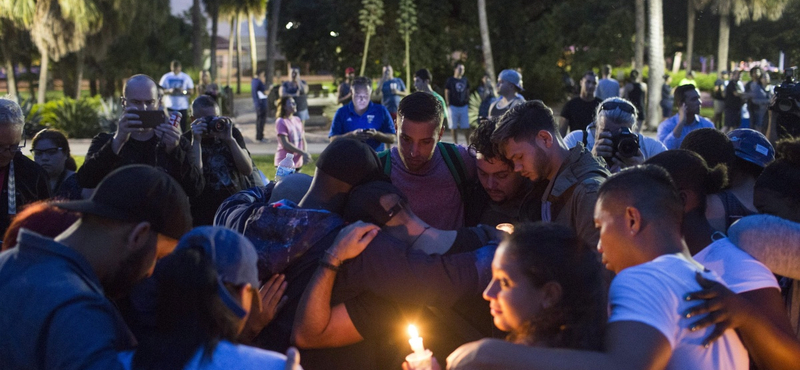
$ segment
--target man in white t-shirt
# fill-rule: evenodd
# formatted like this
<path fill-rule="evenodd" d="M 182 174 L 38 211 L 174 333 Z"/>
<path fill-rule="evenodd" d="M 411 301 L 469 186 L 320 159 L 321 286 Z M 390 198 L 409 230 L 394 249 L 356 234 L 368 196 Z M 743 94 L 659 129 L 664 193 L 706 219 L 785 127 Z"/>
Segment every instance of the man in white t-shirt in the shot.
<path fill-rule="evenodd" d="M 179 112 L 181 115 L 180 127 L 182 132 L 186 132 L 187 128 L 188 111 L 189 103 L 189 94 L 194 88 L 193 81 L 189 75 L 182 72 L 182 68 L 181 63 L 177 60 L 171 61 L 171 71 L 163 75 L 160 80 L 159 85 L 164 89 L 165 93 L 168 97 L 166 101 L 166 108 L 171 112 Z"/>
<path fill-rule="evenodd" d="M 638 131 L 635 127 L 637 120 L 637 111 L 632 103 L 623 98 L 608 98 L 599 105 L 596 115 L 596 121 L 588 125 L 585 130 L 573 130 L 564 139 L 567 146 L 571 148 L 577 146 L 579 142 L 583 142 L 585 147 L 592 152 L 595 156 L 604 158 L 611 171 L 616 172 L 623 168 L 638 164 L 655 155 L 667 150 L 665 146 L 658 140 L 639 134 L 634 134 L 638 139 L 639 148 L 635 155 L 627 156 L 618 150 L 620 134 L 623 128 L 627 128 L 630 133 Z M 616 144 L 614 139 L 617 135 Z M 596 140 L 599 144 L 595 145 Z"/>
<path fill-rule="evenodd" d="M 696 274 L 715 281 L 719 278 L 692 259 L 681 235 L 682 200 L 666 170 L 656 166 L 646 165 L 626 169 L 606 180 L 600 188 L 595 213 L 595 222 L 600 231 L 598 249 L 607 268 L 617 273 L 611 284 L 609 294 L 610 316 L 606 331 L 604 352 L 595 352 L 528 347 L 490 339 L 468 344 L 455 351 L 448 359 L 448 369 L 500 368 L 507 369 L 715 369 L 749 369 L 748 353 L 734 331 L 726 330 L 720 338 L 704 346 L 704 341 L 714 328 L 692 330 L 693 321 L 685 318 L 683 314 L 695 304 L 684 299 L 686 295 L 700 288 Z"/>

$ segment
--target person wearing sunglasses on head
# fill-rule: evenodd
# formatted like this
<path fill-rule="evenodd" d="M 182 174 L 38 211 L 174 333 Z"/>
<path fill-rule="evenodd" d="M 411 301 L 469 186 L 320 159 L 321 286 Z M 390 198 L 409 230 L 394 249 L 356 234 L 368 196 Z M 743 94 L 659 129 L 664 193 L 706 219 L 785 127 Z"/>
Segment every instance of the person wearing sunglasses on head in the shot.
<path fill-rule="evenodd" d="M 4 233 L 17 212 L 21 210 L 24 205 L 49 198 L 50 192 L 48 185 L 48 176 L 44 169 L 19 152 L 25 145 L 23 138 L 24 115 L 20 107 L 15 101 L 5 98 L 0 98 L 0 233 Z"/>
<path fill-rule="evenodd" d="M 34 161 L 38 164 L 47 172 L 49 183 L 49 188 L 53 198 L 73 200 L 82 199 L 82 189 L 78 182 L 75 172 L 77 169 L 76 161 L 71 157 L 69 144 L 65 134 L 58 129 L 47 128 L 40 131 L 33 137 L 31 151 Z"/>
<path fill-rule="evenodd" d="M 569 148 L 575 147 L 579 141 L 596 156 L 604 158 L 611 172 L 617 172 L 623 168 L 643 163 L 648 158 L 667 150 L 663 143 L 657 140 L 637 133 L 637 110 L 632 103 L 624 99 L 615 97 L 606 99 L 598 106 L 596 114 L 596 121 L 592 123 L 584 130 L 571 132 L 563 139 Z"/>

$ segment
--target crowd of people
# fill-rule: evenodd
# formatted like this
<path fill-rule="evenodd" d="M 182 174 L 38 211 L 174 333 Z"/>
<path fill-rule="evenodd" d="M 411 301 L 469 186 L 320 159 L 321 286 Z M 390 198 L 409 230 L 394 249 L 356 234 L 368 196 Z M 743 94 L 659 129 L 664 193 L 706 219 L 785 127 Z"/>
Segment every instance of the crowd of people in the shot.
<path fill-rule="evenodd" d="M 680 84 L 663 104 L 665 120 L 656 128 L 643 127 L 647 90 L 636 70 L 623 85 L 612 78 L 610 65 L 581 76 L 579 95 L 568 101 L 558 116 L 541 100 L 525 101 L 521 72 L 503 69 L 493 87 L 487 75 L 478 86 L 482 112 L 476 122 L 469 121 L 470 87 L 462 64 L 456 64 L 442 96 L 433 91 L 429 69 L 416 71 L 412 93 L 387 65 L 377 85 L 383 102 L 373 102 L 373 81 L 347 69 L 325 151 L 312 160 L 304 136 L 308 87 L 296 68 L 280 87 L 276 105 L 277 167 L 291 154 L 294 168 L 314 165 L 314 176 L 296 173 L 269 182 L 259 175 L 234 120 L 221 115 L 214 83 L 202 77 L 196 100 L 189 102 L 192 83 L 176 64 L 159 82 L 146 75 L 130 76 L 123 89 L 123 112 L 114 133 L 97 133 L 80 168 L 76 168 L 64 132 L 46 128 L 31 139 L 32 160 L 24 154 L 22 109 L 12 100 L 0 97 L 0 231 L 4 231 L 0 267 L 0 367 L 14 369 L 228 369 L 533 369 L 791 369 L 800 361 L 800 265 L 800 137 L 771 140 L 762 133 L 778 119 L 766 114 L 768 95 L 740 91 L 736 80 L 718 86 L 726 105 L 714 111 L 728 113 L 728 97 L 753 99 L 754 130 L 724 120 L 725 131 L 700 114 L 701 94 L 692 83 Z M 263 139 L 268 89 L 259 70 L 253 81 L 258 140 Z M 467 145 L 455 144 L 462 129 L 468 138 Z M 447 127 L 453 132 L 453 143 L 442 141 Z M 411 323 L 417 328 L 410 342 L 405 329 Z M 755 85 L 764 76 L 751 71 Z"/>

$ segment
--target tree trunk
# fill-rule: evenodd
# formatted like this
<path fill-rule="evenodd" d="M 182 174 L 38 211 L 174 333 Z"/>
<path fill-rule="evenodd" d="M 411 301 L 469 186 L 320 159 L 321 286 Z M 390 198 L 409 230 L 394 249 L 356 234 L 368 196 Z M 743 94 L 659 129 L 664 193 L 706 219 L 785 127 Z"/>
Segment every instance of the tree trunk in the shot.
<path fill-rule="evenodd" d="M 193 0 L 193 5 L 191 9 L 192 17 L 192 47 L 193 63 L 194 67 L 202 69 L 202 45 L 201 41 L 204 24 L 201 24 L 201 17 L 200 0 Z"/>
<path fill-rule="evenodd" d="M 720 7 L 720 25 L 718 45 L 718 71 L 728 70 L 728 63 L 729 39 L 730 33 L 730 4 L 725 4 Z"/>
<path fill-rule="evenodd" d="M 696 12 L 695 5 L 693 0 L 689 0 L 688 3 L 687 31 L 687 39 L 686 62 L 686 72 L 687 74 L 692 71 L 693 51 L 695 24 Z"/>
<path fill-rule="evenodd" d="M 230 20 L 230 28 L 228 49 L 227 66 L 226 70 L 227 72 L 227 78 L 226 85 L 230 87 L 232 84 L 232 68 L 233 64 L 234 56 L 233 50 L 235 41 L 235 30 L 237 26 L 237 20 L 236 16 L 232 16 Z"/>
<path fill-rule="evenodd" d="M 75 74 L 76 72 L 75 81 L 74 99 L 80 99 L 81 95 L 83 74 L 84 70 L 85 56 L 85 52 L 83 48 L 76 53 L 76 67 Z"/>
<path fill-rule="evenodd" d="M 210 68 L 211 78 L 212 82 L 217 81 L 217 61 L 216 57 L 217 53 L 217 42 L 218 24 L 218 20 L 219 16 L 218 7 L 216 9 L 212 9 L 212 33 L 210 45 Z"/>
<path fill-rule="evenodd" d="M 369 44 L 370 38 L 370 34 L 368 31 L 366 37 L 365 41 L 361 67 L 359 75 L 364 77 L 365 68 L 367 59 Z"/>
<path fill-rule="evenodd" d="M 663 22 L 663 11 L 662 0 L 649 0 L 649 51 L 648 56 L 650 69 L 649 69 L 648 92 L 647 123 L 650 127 L 657 127 L 662 116 L 660 111 L 661 89 L 663 84 L 664 64 Z"/>
<path fill-rule="evenodd" d="M 16 81 L 14 70 L 14 64 L 9 58 L 5 61 L 4 66 L 6 70 L 7 78 L 7 83 L 8 95 L 12 97 L 16 98 L 17 94 Z"/>
<path fill-rule="evenodd" d="M 635 0 L 635 26 L 636 30 L 635 41 L 635 51 L 634 68 L 642 70 L 644 66 L 644 54 L 646 33 L 645 28 L 646 21 L 645 10 L 645 0 Z"/>
<path fill-rule="evenodd" d="M 237 71 L 236 80 L 237 84 L 236 93 L 241 95 L 241 87 L 242 65 L 242 60 L 241 29 L 241 14 L 237 14 L 236 40 L 237 52 L 236 56 L 237 64 Z"/>
<path fill-rule="evenodd" d="M 280 6 L 281 0 L 269 0 L 272 4 L 271 17 L 268 23 L 269 27 L 267 45 L 268 55 L 267 53 L 266 82 L 267 86 L 271 87 L 274 79 L 273 74 L 274 74 L 276 53 L 276 43 L 278 28 Z"/>
<path fill-rule="evenodd" d="M 486 0 L 478 0 L 478 12 L 483 55 L 485 66 L 485 70 L 494 85 L 496 77 L 494 65 L 487 19 L 486 6 Z"/>
<path fill-rule="evenodd" d="M 414 86 L 411 84 L 410 63 L 410 35 L 407 33 L 404 38 L 405 38 L 405 58 L 406 80 L 406 85 L 410 90 L 410 86 Z"/>
<path fill-rule="evenodd" d="M 256 72 L 258 68 L 257 53 L 257 48 L 256 44 L 254 23 L 255 21 L 254 16 L 248 12 L 248 20 L 249 18 L 248 26 L 250 51 L 251 67 L 251 74 L 253 77 L 257 77 Z"/>
<path fill-rule="evenodd" d="M 47 81 L 49 62 L 49 56 L 47 50 L 42 50 L 40 47 L 41 62 L 40 66 L 39 81 L 39 87 L 37 98 L 37 104 L 45 104 L 45 95 L 47 88 Z"/>

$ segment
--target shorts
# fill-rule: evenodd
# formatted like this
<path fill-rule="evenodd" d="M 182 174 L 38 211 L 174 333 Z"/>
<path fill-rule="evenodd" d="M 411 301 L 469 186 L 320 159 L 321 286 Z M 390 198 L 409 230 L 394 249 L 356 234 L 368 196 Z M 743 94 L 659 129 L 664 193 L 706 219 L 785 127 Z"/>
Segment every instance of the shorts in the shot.
<path fill-rule="evenodd" d="M 714 114 L 717 115 L 724 113 L 725 107 L 725 101 L 723 100 L 713 99 Z"/>
<path fill-rule="evenodd" d="M 309 113 L 308 109 L 303 109 L 305 110 L 295 112 L 296 117 L 297 116 L 304 122 L 308 120 L 310 116 L 309 117 Z"/>
<path fill-rule="evenodd" d="M 469 116 L 469 105 L 463 106 L 450 106 L 449 129 L 470 129 Z"/>

